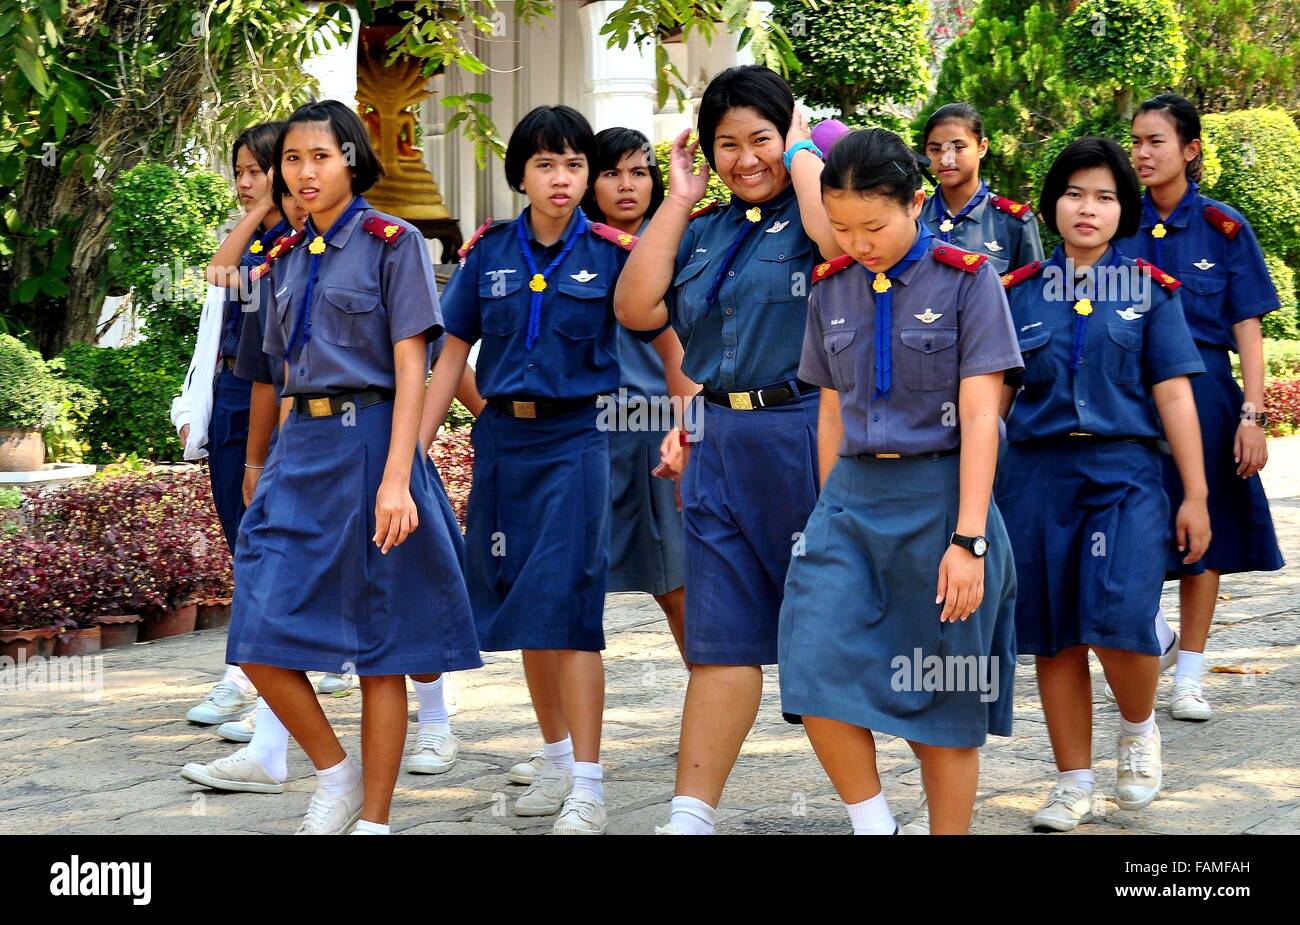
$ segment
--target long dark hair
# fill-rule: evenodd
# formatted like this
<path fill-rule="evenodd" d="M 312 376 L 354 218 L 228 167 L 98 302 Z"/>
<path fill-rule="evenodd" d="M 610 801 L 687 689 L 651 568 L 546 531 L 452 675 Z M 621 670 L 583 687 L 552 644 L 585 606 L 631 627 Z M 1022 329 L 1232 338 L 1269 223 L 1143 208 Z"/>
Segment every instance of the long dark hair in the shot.
<path fill-rule="evenodd" d="M 664 184 L 661 172 L 656 164 L 654 149 L 645 135 L 637 130 L 621 127 L 610 127 L 595 134 L 596 154 L 589 177 L 589 186 L 582 202 L 582 207 L 588 218 L 598 222 L 605 222 L 607 218 L 599 206 L 595 193 L 595 184 L 600 172 L 616 168 L 623 157 L 636 152 L 644 152 L 647 156 L 647 166 L 650 173 L 652 186 L 649 206 L 644 219 L 651 218 L 665 198 Z"/>
<path fill-rule="evenodd" d="M 1162 94 L 1141 103 L 1135 112 L 1134 119 L 1140 114 L 1148 112 L 1162 112 L 1167 114 L 1176 127 L 1180 142 L 1184 146 L 1201 139 L 1201 125 L 1199 113 L 1194 105 L 1183 96 L 1175 94 Z M 1202 179 L 1204 160 L 1203 150 L 1191 161 L 1186 163 L 1185 172 L 1188 179 L 1197 183 Z"/>
<path fill-rule="evenodd" d="M 698 134 L 701 148 L 710 166 L 715 169 L 714 143 L 718 124 L 730 109 L 746 107 L 754 109 L 775 126 L 783 140 L 788 131 L 793 117 L 794 99 L 790 87 L 780 75 L 768 68 L 756 65 L 743 65 L 729 68 L 718 74 L 708 84 L 702 96 L 698 113 Z"/>
<path fill-rule="evenodd" d="M 899 136 L 885 129 L 874 128 L 853 131 L 838 140 L 829 154 L 821 176 L 821 191 L 853 191 L 861 194 L 886 196 L 906 208 L 912 205 L 916 193 L 921 187 L 921 170 L 916 157 Z"/>

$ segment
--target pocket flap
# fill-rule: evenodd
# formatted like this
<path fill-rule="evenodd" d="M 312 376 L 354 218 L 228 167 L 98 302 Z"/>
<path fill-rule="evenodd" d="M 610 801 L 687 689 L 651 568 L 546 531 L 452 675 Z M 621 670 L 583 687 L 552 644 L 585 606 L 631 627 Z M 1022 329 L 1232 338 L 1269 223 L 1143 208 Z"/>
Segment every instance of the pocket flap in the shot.
<path fill-rule="evenodd" d="M 333 306 L 349 314 L 365 313 L 373 310 L 378 306 L 380 299 L 379 293 L 375 292 L 335 287 L 331 287 L 325 290 L 325 298 Z"/>
<path fill-rule="evenodd" d="M 953 347 L 957 341 L 958 333 L 956 329 L 923 330 L 919 329 L 905 329 L 900 332 L 900 338 L 903 344 L 912 349 L 925 353 L 933 353 Z"/>

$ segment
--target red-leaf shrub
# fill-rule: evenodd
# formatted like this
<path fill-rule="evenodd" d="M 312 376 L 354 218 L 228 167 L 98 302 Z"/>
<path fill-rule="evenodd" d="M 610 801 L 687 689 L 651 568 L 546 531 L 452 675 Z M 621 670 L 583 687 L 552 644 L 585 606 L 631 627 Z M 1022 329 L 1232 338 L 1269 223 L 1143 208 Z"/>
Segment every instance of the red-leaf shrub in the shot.
<path fill-rule="evenodd" d="M 46 541 L 15 534 L 0 537 L 0 629 L 20 629 L 50 626 L 74 627 L 90 601 L 90 588 L 86 580 L 86 553 L 76 544 L 62 540 Z"/>
<path fill-rule="evenodd" d="M 1269 416 L 1269 432 L 1276 437 L 1300 429 L 1300 379 L 1270 380 L 1265 383 L 1265 409 Z"/>
<path fill-rule="evenodd" d="M 431 454 L 441 476 L 455 514 L 463 530 L 468 499 L 472 482 L 474 454 L 470 439 L 471 430 L 467 427 L 456 430 L 442 430 L 431 447 Z"/>

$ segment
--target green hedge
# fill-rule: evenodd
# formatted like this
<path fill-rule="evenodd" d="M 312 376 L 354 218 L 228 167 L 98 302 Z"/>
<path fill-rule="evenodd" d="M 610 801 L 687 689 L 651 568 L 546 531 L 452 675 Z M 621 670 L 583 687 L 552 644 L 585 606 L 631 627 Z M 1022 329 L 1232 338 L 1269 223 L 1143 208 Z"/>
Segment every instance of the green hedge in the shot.
<path fill-rule="evenodd" d="M 1281 303 L 1278 310 L 1270 313 L 1262 318 L 1263 335 L 1267 338 L 1296 340 L 1300 338 L 1300 312 L 1298 306 L 1295 272 L 1283 259 L 1271 254 L 1265 254 L 1265 260 Z"/>
<path fill-rule="evenodd" d="M 1248 218 L 1265 251 L 1279 256 L 1294 266 L 1300 263 L 1300 129 L 1286 112 L 1279 109 L 1258 108 L 1203 116 L 1202 134 L 1213 142 L 1222 168 L 1218 180 L 1204 190 L 1207 195 L 1227 203 L 1240 211 Z"/>
<path fill-rule="evenodd" d="M 88 460 L 102 463 L 130 453 L 157 461 L 177 461 L 183 452 L 169 417 L 171 399 L 180 392 L 188 365 L 178 366 L 174 355 L 163 342 L 147 341 L 112 349 L 82 344 L 69 347 L 62 356 L 69 378 L 92 387 L 105 398 L 104 406 L 86 420 L 82 430 Z"/>

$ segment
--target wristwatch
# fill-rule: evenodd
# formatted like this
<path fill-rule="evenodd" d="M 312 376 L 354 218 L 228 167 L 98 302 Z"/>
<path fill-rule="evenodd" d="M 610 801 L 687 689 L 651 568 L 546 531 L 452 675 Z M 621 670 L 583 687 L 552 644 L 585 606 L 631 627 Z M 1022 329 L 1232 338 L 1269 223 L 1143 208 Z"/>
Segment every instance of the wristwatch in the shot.
<path fill-rule="evenodd" d="M 814 142 L 809 139 L 805 139 L 797 142 L 786 151 L 783 156 L 784 165 L 787 171 L 790 169 L 794 155 L 801 149 L 808 149 L 820 159 L 824 160 L 824 155 Z"/>
<path fill-rule="evenodd" d="M 986 537 L 981 535 L 972 537 L 963 536 L 954 532 L 950 538 L 950 543 L 966 549 L 977 558 L 983 558 L 987 552 L 988 548 L 988 542 Z"/>
<path fill-rule="evenodd" d="M 1240 421 L 1253 424 L 1262 428 L 1267 428 L 1269 421 L 1267 412 L 1263 411 L 1257 411 L 1253 412 L 1247 411 L 1243 411 L 1240 415 Z"/>

